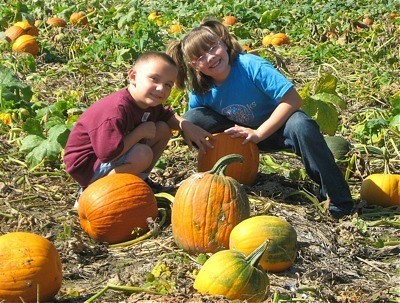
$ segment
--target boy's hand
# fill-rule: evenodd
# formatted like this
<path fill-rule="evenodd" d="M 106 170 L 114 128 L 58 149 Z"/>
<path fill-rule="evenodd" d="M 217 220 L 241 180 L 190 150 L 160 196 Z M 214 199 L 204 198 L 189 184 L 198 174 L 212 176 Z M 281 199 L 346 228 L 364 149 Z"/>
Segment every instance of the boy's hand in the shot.
<path fill-rule="evenodd" d="M 207 148 L 214 148 L 212 143 L 215 139 L 212 134 L 206 131 L 200 127 L 188 121 L 185 120 L 180 123 L 180 128 L 182 129 L 184 138 L 189 147 L 191 148 L 195 145 L 202 153 L 206 153 Z"/>
<path fill-rule="evenodd" d="M 236 138 L 240 137 L 244 138 L 243 142 L 241 143 L 245 144 L 251 141 L 257 144 L 261 141 L 261 139 L 256 130 L 249 128 L 237 125 L 235 125 L 235 126 L 225 130 L 224 133 L 231 135 L 232 138 Z"/>

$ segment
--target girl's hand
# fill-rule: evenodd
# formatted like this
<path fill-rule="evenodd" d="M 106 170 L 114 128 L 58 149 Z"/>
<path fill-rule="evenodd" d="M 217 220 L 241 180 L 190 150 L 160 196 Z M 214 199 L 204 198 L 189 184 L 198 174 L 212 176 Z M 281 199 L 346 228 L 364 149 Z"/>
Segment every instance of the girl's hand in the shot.
<path fill-rule="evenodd" d="M 233 138 L 243 137 L 244 139 L 242 143 L 243 144 L 245 144 L 251 141 L 257 144 L 258 143 L 263 140 L 261 139 L 256 130 L 249 128 L 237 125 L 235 125 L 235 126 L 225 130 L 224 133 L 228 134 L 229 135 Z"/>

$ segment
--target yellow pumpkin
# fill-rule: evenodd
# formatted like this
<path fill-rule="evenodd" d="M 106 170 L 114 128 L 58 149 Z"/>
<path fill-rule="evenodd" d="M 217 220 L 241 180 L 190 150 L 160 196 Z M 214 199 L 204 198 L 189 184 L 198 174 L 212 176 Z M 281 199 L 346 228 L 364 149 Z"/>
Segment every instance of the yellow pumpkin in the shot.
<path fill-rule="evenodd" d="M 42 236 L 27 232 L 13 232 L 0 236 L 0 301 L 11 302 L 50 302 L 61 288 L 62 280 L 62 267 L 60 257 L 54 245 L 48 240 Z"/>
<path fill-rule="evenodd" d="M 226 250 L 220 251 L 212 255 L 203 265 L 195 279 L 194 288 L 202 294 L 221 295 L 231 300 L 237 300 L 249 302 L 260 302 L 264 300 L 269 290 L 270 285 L 268 275 L 257 265 L 267 245 L 265 241 L 248 256 L 238 251 L 230 250 Z"/>
<path fill-rule="evenodd" d="M 27 32 L 24 33 L 34 36 L 38 36 L 39 34 L 38 28 L 34 25 L 30 24 L 29 22 L 25 20 L 26 21 L 20 21 L 15 23 L 14 25 L 16 26 L 20 26 L 22 28 Z"/>
<path fill-rule="evenodd" d="M 377 205 L 387 207 L 400 205 L 400 174 L 373 174 L 370 175 L 362 181 L 361 188 L 360 197 L 364 200 L 369 204 Z"/>
<path fill-rule="evenodd" d="M 254 249 L 262 243 L 268 240 L 268 245 L 261 259 L 260 264 L 266 271 L 273 272 L 281 272 L 293 265 L 297 254 L 296 246 L 297 240 L 297 235 L 295 230 L 288 222 L 281 218 L 274 216 L 262 215 L 249 218 L 244 220 L 234 227 L 230 235 L 229 244 L 229 248 L 240 251 L 247 255 L 251 253 Z"/>
<path fill-rule="evenodd" d="M 13 44 L 12 49 L 12 51 L 19 52 L 24 52 L 29 53 L 33 55 L 36 55 L 39 51 L 39 47 L 34 37 L 30 35 L 24 34 L 16 39 Z"/>
<path fill-rule="evenodd" d="M 171 26 L 170 24 L 169 31 L 172 34 L 176 34 L 182 31 L 183 27 L 182 25 L 178 24 L 172 24 Z"/>
<path fill-rule="evenodd" d="M 262 43 L 264 46 L 273 45 L 277 46 L 285 44 L 289 44 L 290 42 L 289 38 L 283 33 L 278 33 L 276 34 L 270 34 L 264 37 L 262 41 Z"/>

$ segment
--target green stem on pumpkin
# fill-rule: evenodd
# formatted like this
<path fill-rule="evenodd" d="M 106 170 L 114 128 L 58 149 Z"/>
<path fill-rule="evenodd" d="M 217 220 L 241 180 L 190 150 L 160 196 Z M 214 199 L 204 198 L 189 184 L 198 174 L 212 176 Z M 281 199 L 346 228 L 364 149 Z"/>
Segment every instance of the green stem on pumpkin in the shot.
<path fill-rule="evenodd" d="M 163 208 L 159 208 L 158 210 L 161 215 L 160 223 L 151 230 L 141 236 L 131 240 L 125 242 L 113 244 L 109 245 L 110 248 L 115 248 L 126 247 L 140 242 L 153 236 L 157 234 L 156 230 L 160 228 L 164 225 L 166 221 L 167 213 L 165 209 Z"/>
<path fill-rule="evenodd" d="M 225 175 L 225 171 L 228 165 L 233 162 L 238 162 L 243 163 L 244 160 L 242 155 L 236 154 L 230 154 L 221 158 L 215 163 L 213 167 L 208 173 L 212 174 Z"/>
<path fill-rule="evenodd" d="M 260 260 L 268 245 L 270 240 L 268 239 L 265 241 L 250 254 L 245 258 L 246 262 L 247 262 L 252 266 L 257 267 L 258 264 Z"/>

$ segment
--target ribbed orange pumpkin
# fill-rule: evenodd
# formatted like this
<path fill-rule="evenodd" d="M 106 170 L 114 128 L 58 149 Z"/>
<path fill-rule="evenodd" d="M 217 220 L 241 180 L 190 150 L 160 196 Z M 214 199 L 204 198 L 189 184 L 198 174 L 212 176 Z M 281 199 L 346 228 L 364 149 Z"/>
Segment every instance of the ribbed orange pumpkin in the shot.
<path fill-rule="evenodd" d="M 30 35 L 24 34 L 16 39 L 13 44 L 12 49 L 12 51 L 19 52 L 24 52 L 29 53 L 33 55 L 36 55 L 39 51 L 39 47 L 34 37 Z"/>
<path fill-rule="evenodd" d="M 4 32 L 4 33 L 8 42 L 12 42 L 16 40 L 19 37 L 25 33 L 25 30 L 19 26 L 14 25 L 10 27 Z"/>
<path fill-rule="evenodd" d="M 297 252 L 296 248 L 297 238 L 297 234 L 294 228 L 285 220 L 275 216 L 262 215 L 249 218 L 238 224 L 232 231 L 230 236 L 229 247 L 231 249 L 240 251 L 247 255 L 260 245 L 267 240 L 269 240 L 268 245 L 261 259 L 260 264 L 266 271 L 275 272 L 281 272 L 293 265 Z"/>
<path fill-rule="evenodd" d="M 212 149 L 208 149 L 206 154 L 198 152 L 198 171 L 202 172 L 210 170 L 217 161 L 222 157 L 229 154 L 239 154 L 243 156 L 243 163 L 233 163 L 226 169 L 226 175 L 236 179 L 239 183 L 247 185 L 253 185 L 257 177 L 259 162 L 259 151 L 258 147 L 255 143 L 251 142 L 242 145 L 244 138 L 232 138 L 231 136 L 224 133 L 219 133 L 213 135 L 216 140 L 211 142 L 215 147 Z"/>
<path fill-rule="evenodd" d="M 50 17 L 46 22 L 49 26 L 54 27 L 66 27 L 67 24 L 65 20 L 61 18 L 57 17 Z"/>
<path fill-rule="evenodd" d="M 171 220 L 173 236 L 177 245 L 181 248 L 190 253 L 211 253 L 228 248 L 230 231 L 241 221 L 249 217 L 250 210 L 248 197 L 242 186 L 233 178 L 225 176 L 224 172 L 227 166 L 233 161 L 237 161 L 243 158 L 239 155 L 229 155 L 220 159 L 215 165 L 211 171 L 194 174 L 184 181 L 178 189 L 173 203 Z"/>
<path fill-rule="evenodd" d="M 279 33 L 275 34 L 270 34 L 264 37 L 262 41 L 262 44 L 265 46 L 269 45 L 273 45 L 277 46 L 285 44 L 289 44 L 290 42 L 289 38 L 283 33 Z"/>
<path fill-rule="evenodd" d="M 34 36 L 38 36 L 39 32 L 37 27 L 36 26 L 31 24 L 27 21 L 26 20 L 24 21 L 20 21 L 15 23 L 14 25 L 23 28 L 26 32 L 24 33 Z"/>
<path fill-rule="evenodd" d="M 84 12 L 80 11 L 78 12 L 74 12 L 76 13 L 71 14 L 70 19 L 70 23 L 74 25 L 84 25 L 88 24 L 88 20 Z"/>
<path fill-rule="evenodd" d="M 385 207 L 396 206 L 400 205 L 400 174 L 372 174 L 363 180 L 360 193 L 361 199 L 365 200 L 368 204 L 379 205 Z"/>
<path fill-rule="evenodd" d="M 83 192 L 78 201 L 78 213 L 82 229 L 92 238 L 100 242 L 107 242 L 111 244 L 127 241 L 145 233 L 149 230 L 147 222 L 147 218 L 156 218 L 158 214 L 158 209 L 155 197 L 150 187 L 140 178 L 131 174 L 116 174 L 106 176 L 90 184 Z"/>
<path fill-rule="evenodd" d="M 0 301 L 5 300 L 5 302 L 47 302 L 51 301 L 61 288 L 62 280 L 62 267 L 60 257 L 54 245 L 48 240 L 42 236 L 27 232 L 13 232 L 0 236 Z"/>

